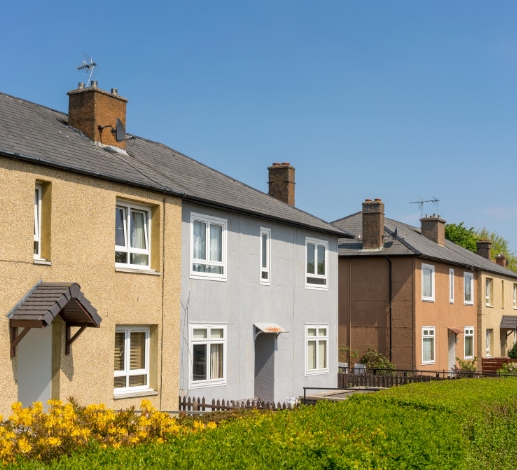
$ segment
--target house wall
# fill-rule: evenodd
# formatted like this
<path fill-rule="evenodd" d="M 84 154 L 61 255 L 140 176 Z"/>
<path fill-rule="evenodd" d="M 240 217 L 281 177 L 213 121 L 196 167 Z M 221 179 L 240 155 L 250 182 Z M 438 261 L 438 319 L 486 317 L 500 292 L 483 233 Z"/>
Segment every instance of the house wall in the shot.
<path fill-rule="evenodd" d="M 517 316 L 517 309 L 513 305 L 513 285 L 517 283 L 517 279 L 483 271 L 479 272 L 478 307 L 477 357 L 487 357 L 486 348 L 486 329 L 492 329 L 493 333 L 490 348 L 490 356 L 494 357 L 503 356 L 507 354 L 509 348 L 513 347 L 515 340 L 514 331 L 500 330 L 500 326 L 503 315 L 508 315 Z M 492 279 L 492 301 L 487 304 L 486 297 L 486 278 Z"/>
<path fill-rule="evenodd" d="M 0 392 L 2 399 L 0 413 L 7 414 L 11 403 L 17 401 L 17 357 L 9 358 L 9 323 L 6 315 L 40 279 L 45 282 L 77 282 L 85 296 L 97 310 L 102 319 L 100 329 L 89 328 L 73 343 L 71 355 L 65 355 L 65 327 L 58 316 L 52 324 L 54 338 L 52 394 L 54 398 L 74 397 L 81 403 L 105 403 L 108 407 L 118 408 L 134 405 L 138 408 L 141 398 L 113 399 L 114 335 L 116 325 L 151 325 L 151 384 L 160 394 L 149 397 L 155 406 L 164 409 L 176 409 L 179 384 L 179 321 L 181 234 L 181 201 L 175 198 L 57 170 L 0 157 L 0 278 L 3 284 L 0 290 L 0 308 L 2 312 L 0 334 Z M 115 206 L 118 197 L 152 206 L 152 266 L 157 270 L 155 274 L 116 272 L 114 262 Z M 51 260 L 51 266 L 35 264 L 33 258 L 34 188 L 37 181 L 43 182 L 48 190 L 43 210 L 44 254 Z M 105 158 L 115 158 L 107 153 Z M 23 339 L 18 347 L 23 347 Z"/>
<path fill-rule="evenodd" d="M 471 271 L 464 268 L 417 257 L 415 265 L 415 334 L 416 368 L 424 370 L 449 370 L 448 357 L 448 328 L 456 328 L 463 332 L 465 327 L 474 327 L 474 354 L 475 356 L 478 341 L 477 334 L 478 280 L 477 282 L 478 273 L 474 273 L 473 296 L 473 305 L 465 305 L 464 300 L 464 273 Z M 435 301 L 422 301 L 422 263 L 435 266 Z M 435 362 L 431 364 L 423 364 L 422 357 L 422 331 L 423 327 L 435 327 Z M 459 333 L 456 339 L 455 356 L 464 359 L 464 333 Z M 449 302 L 449 268 L 454 269 L 454 303 Z"/>
<path fill-rule="evenodd" d="M 181 374 L 180 393 L 212 399 L 246 399 L 255 397 L 255 353 L 254 322 L 276 322 L 288 332 L 277 335 L 273 364 L 264 360 L 274 371 L 274 400 L 283 402 L 288 397 L 301 395 L 303 386 L 336 387 L 337 380 L 337 238 L 257 218 L 184 202 L 183 209 L 183 243 L 181 300 L 182 304 Z M 227 281 L 196 279 L 190 278 L 190 259 L 191 239 L 190 212 L 226 219 L 228 234 Z M 226 385 L 196 388 L 191 385 L 189 374 L 192 366 L 192 360 L 189 350 L 189 324 L 201 323 L 220 323 L 227 325 L 227 368 Z M 329 372 L 322 375 L 305 376 L 305 327 L 307 323 L 329 324 Z M 328 264 L 328 290 L 305 289 L 305 236 L 329 241 Z M 259 284 L 260 268 L 260 227 L 271 229 L 271 285 Z"/>
<path fill-rule="evenodd" d="M 351 258 L 339 257 L 339 344 L 358 351 L 359 355 L 355 361 L 357 363 L 365 350 L 369 345 L 389 358 L 389 264 L 385 257 L 364 256 Z M 393 317 L 392 362 L 400 369 L 413 369 L 413 346 L 414 342 L 413 309 L 413 257 L 390 257 L 392 264 L 392 311 Z M 346 357 L 341 357 L 339 362 L 347 362 Z"/>

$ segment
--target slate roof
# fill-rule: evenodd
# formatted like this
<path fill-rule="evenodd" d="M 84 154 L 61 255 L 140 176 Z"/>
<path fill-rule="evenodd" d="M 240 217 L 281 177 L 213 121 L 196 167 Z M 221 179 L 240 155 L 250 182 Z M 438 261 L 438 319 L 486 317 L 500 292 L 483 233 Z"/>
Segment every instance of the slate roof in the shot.
<path fill-rule="evenodd" d="M 513 330 L 517 329 L 517 316 L 515 316 L 503 315 L 500 326 L 500 329 L 506 329 Z"/>
<path fill-rule="evenodd" d="M 385 218 L 384 246 L 379 250 L 362 250 L 362 211 L 332 222 L 335 226 L 352 234 L 355 239 L 339 238 L 338 249 L 339 256 L 417 256 L 462 266 L 472 269 L 486 271 L 510 277 L 517 278 L 517 274 L 512 271 L 482 257 L 448 240 L 445 241 L 445 245 L 441 246 L 424 236 L 419 228 L 391 219 Z"/>
<path fill-rule="evenodd" d="M 58 314 L 67 322 L 74 324 L 86 324 L 93 327 L 98 327 L 102 320 L 97 311 L 85 297 L 77 283 L 43 282 L 39 282 L 13 310 L 8 316 L 11 321 L 20 321 L 40 324 L 44 327 L 49 326 Z"/>
<path fill-rule="evenodd" d="M 68 118 L 65 114 L 0 92 L 0 155 L 55 167 L 112 181 L 140 187 L 178 196 L 188 200 L 227 209 L 344 237 L 350 236 L 329 223 L 285 203 L 219 172 L 164 145 L 135 136 L 126 141 L 127 156 L 106 151 L 77 131 L 67 126 Z"/>

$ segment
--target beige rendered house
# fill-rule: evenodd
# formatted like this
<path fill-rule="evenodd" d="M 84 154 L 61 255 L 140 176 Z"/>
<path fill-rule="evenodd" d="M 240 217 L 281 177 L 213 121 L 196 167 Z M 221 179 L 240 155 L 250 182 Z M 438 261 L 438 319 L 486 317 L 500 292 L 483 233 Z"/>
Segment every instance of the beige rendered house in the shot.
<path fill-rule="evenodd" d="M 449 371 L 457 364 L 456 357 L 471 361 L 486 345 L 486 330 L 492 329 L 498 338 L 502 307 L 485 307 L 485 280 L 490 277 L 499 289 L 505 280 L 505 313 L 513 310 L 513 280 L 517 276 L 510 271 L 445 239 L 444 227 L 445 221 L 438 216 L 421 218 L 421 229 L 384 217 L 384 205 L 380 199 L 364 201 L 362 211 L 334 222 L 336 226 L 354 235 L 355 239 L 339 239 L 339 343 L 362 352 L 369 345 L 388 356 L 398 369 Z M 493 345 L 495 355 L 500 352 Z"/>

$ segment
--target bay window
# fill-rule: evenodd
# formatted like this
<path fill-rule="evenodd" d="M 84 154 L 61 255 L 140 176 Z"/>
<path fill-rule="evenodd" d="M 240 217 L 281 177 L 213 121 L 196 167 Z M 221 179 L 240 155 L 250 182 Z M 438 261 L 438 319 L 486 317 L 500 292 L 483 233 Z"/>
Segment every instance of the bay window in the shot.
<path fill-rule="evenodd" d="M 192 213 L 191 216 L 191 277 L 212 278 L 220 280 L 226 280 L 226 228 L 227 224 L 226 220 Z"/>

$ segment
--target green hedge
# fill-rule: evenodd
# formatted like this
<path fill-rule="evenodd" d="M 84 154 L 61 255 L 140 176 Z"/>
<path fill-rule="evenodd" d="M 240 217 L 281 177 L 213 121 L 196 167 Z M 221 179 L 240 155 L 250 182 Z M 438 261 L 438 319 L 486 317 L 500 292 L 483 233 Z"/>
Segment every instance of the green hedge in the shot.
<path fill-rule="evenodd" d="M 174 439 L 164 444 L 150 444 L 129 448 L 103 450 L 94 446 L 87 451 L 75 454 L 51 465 L 55 469 L 99 468 L 103 467 L 131 469 L 153 467 L 185 469 L 190 468 L 213 469 L 217 468 L 254 469 L 352 469 L 356 468 L 417 469 L 431 468 L 448 469 L 515 468 L 517 453 L 512 448 L 517 429 L 517 378 L 495 379 L 466 379 L 408 385 L 369 395 L 357 395 L 344 402 L 322 402 L 314 407 L 305 407 L 292 411 L 245 414 L 225 423 L 211 431 Z M 20 462 L 20 468 L 43 468 L 40 463 Z"/>

